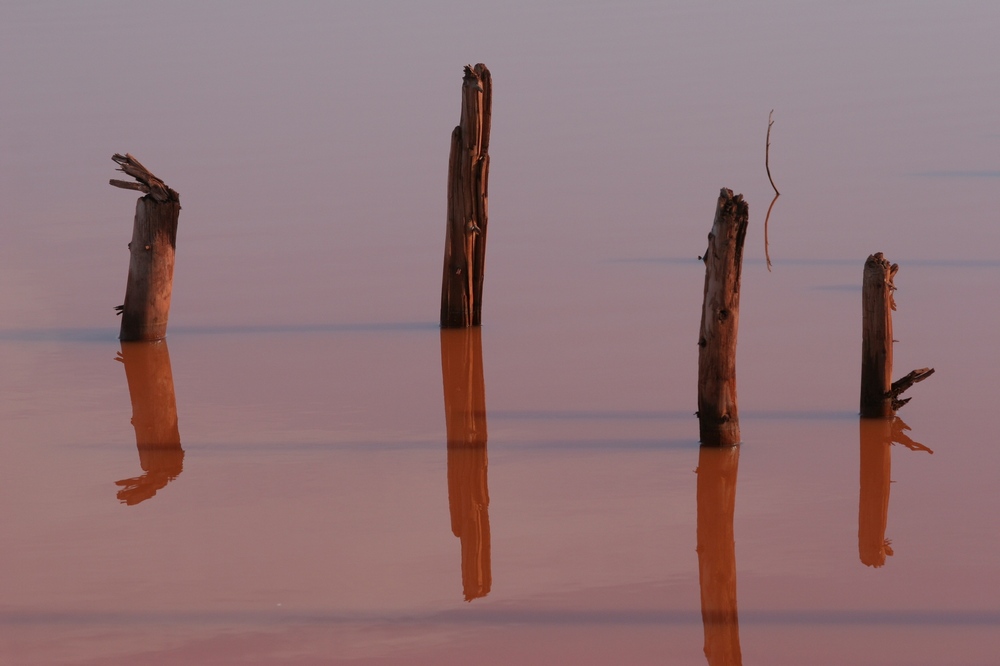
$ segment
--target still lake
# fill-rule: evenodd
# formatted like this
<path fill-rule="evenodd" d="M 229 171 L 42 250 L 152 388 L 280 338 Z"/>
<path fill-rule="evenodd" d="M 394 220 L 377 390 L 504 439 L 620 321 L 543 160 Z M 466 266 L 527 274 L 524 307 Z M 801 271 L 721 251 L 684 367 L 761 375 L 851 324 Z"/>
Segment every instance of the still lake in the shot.
<path fill-rule="evenodd" d="M 695 3 L 688 2 L 431 2 L 230 3 L 10 2 L 0 6 L 0 302 L 0 664 L 211 664 L 994 664 L 1000 651 L 999 448 L 990 438 L 997 391 L 1000 266 L 1000 65 L 995 53 L 1000 5 L 986 2 Z M 438 324 L 449 135 L 459 119 L 462 65 L 487 63 L 494 82 L 489 244 L 481 331 L 441 333 Z M 737 365 L 743 444 L 730 451 L 700 450 L 696 409 L 697 343 L 706 243 L 720 186 L 742 193 L 750 204 Z M 113 153 L 128 151 L 181 195 L 176 272 L 167 342 L 125 346 L 117 340 L 136 194 L 111 187 Z M 937 374 L 914 388 L 895 425 L 859 420 L 861 280 L 865 257 L 879 250 L 896 263 L 895 376 L 929 365 Z M 773 108 L 770 169 L 781 191 L 768 224 L 772 271 L 765 266 L 763 220 L 773 195 L 764 164 L 765 132 Z M 469 446 L 454 446 L 463 400 L 477 414 Z"/>

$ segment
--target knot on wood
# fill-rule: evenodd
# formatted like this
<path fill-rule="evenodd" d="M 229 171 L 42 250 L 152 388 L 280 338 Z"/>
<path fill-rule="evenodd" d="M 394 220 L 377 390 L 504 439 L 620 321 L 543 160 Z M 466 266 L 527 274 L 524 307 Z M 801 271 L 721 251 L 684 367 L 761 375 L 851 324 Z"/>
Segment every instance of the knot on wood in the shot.
<path fill-rule="evenodd" d="M 730 314 L 728 310 L 724 309 L 723 309 L 718 312 L 718 320 L 720 321 L 724 321 L 728 319 L 729 315 Z"/>
<path fill-rule="evenodd" d="M 701 337 L 698 342 L 698 346 L 703 348 L 707 346 L 707 342 L 706 338 L 702 337 Z"/>

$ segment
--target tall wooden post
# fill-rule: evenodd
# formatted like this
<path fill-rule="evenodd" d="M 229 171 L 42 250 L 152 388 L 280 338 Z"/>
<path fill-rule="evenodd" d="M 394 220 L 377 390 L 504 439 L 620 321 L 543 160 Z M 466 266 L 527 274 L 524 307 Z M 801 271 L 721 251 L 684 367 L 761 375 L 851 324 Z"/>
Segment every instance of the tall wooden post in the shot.
<path fill-rule="evenodd" d="M 120 165 L 118 169 L 136 178 L 137 183 L 112 179 L 109 184 L 126 189 L 138 190 L 147 194 L 137 200 L 130 251 L 130 263 L 124 304 L 116 308 L 122 316 L 120 341 L 150 341 L 165 338 L 171 300 L 177 225 L 180 210 L 179 195 L 151 173 L 131 155 L 115 154 L 112 159 Z"/>
<path fill-rule="evenodd" d="M 743 249 L 748 222 L 748 206 L 741 195 L 734 195 L 732 191 L 723 187 L 719 195 L 713 227 L 708 236 L 708 248 L 703 258 L 706 268 L 706 273 L 699 342 L 698 414 L 700 425 L 700 438 L 703 445 L 718 446 L 733 446 L 740 442 L 736 386 L 735 361 L 739 314 L 740 285 Z"/>
<path fill-rule="evenodd" d="M 480 63 L 473 67 L 466 65 L 463 79 L 461 121 L 452 133 L 448 175 L 447 222 L 440 321 L 443 328 L 480 326 L 488 215 L 489 142 L 491 119 L 492 80 L 486 65 Z"/>
<path fill-rule="evenodd" d="M 911 386 L 933 374 L 934 368 L 924 368 L 913 371 L 896 382 L 891 382 L 893 357 L 893 331 L 891 311 L 896 309 L 893 293 L 895 289 L 893 281 L 899 267 L 885 259 L 881 251 L 869 256 L 864 265 L 862 296 L 862 357 L 860 411 L 862 417 L 892 417 L 900 407 L 908 402 L 911 398 L 899 399 L 900 395 Z"/>
<path fill-rule="evenodd" d="M 492 583 L 489 508 L 486 412 L 481 337 L 481 328 L 441 330 L 441 352 L 447 436 L 447 466 L 449 506 L 453 534 L 461 540 L 461 565 L 464 597 L 467 602 L 488 595 Z"/>

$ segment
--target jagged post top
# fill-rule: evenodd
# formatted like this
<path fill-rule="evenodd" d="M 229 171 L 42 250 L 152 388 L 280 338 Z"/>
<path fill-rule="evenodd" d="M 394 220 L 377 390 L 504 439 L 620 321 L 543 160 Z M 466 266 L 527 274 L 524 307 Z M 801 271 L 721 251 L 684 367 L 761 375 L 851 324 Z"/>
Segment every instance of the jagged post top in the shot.
<path fill-rule="evenodd" d="M 491 125 L 492 89 L 492 76 L 486 65 L 478 62 L 475 66 L 469 65 L 464 65 L 463 89 L 468 88 L 476 92 L 483 93 L 480 107 L 482 116 L 479 131 L 479 136 L 470 137 L 470 141 L 479 141 L 480 154 L 488 154 Z"/>
<path fill-rule="evenodd" d="M 123 155 L 116 153 L 112 157 L 113 161 L 119 165 L 119 170 L 135 178 L 139 182 L 132 182 L 114 179 L 108 181 L 111 185 L 119 188 L 139 191 L 147 194 L 160 203 L 172 202 L 179 203 L 179 194 L 154 175 L 133 156 L 127 153 Z"/>
<path fill-rule="evenodd" d="M 730 188 L 721 187 L 718 203 L 718 208 L 723 215 L 728 215 L 742 217 L 748 217 L 748 204 L 744 199 L 742 194 L 734 194 Z"/>
<path fill-rule="evenodd" d="M 886 276 L 884 283 L 888 290 L 888 301 L 890 309 L 894 311 L 897 309 L 894 297 L 894 293 L 896 289 L 894 282 L 894 278 L 899 269 L 898 264 L 892 263 L 884 257 L 883 252 L 876 252 L 868 257 L 865 266 L 866 271 L 884 272 Z"/>
<path fill-rule="evenodd" d="M 723 187 L 720 191 L 717 207 L 717 213 L 713 225 L 712 234 L 719 234 L 719 225 L 725 222 L 732 224 L 732 231 L 731 246 L 734 251 L 734 259 L 732 267 L 734 271 L 735 281 L 733 285 L 733 293 L 738 295 L 740 287 L 742 267 L 742 257 L 749 219 L 748 203 L 741 194 L 735 194 L 731 189 Z M 706 255 L 706 266 L 708 260 Z"/>

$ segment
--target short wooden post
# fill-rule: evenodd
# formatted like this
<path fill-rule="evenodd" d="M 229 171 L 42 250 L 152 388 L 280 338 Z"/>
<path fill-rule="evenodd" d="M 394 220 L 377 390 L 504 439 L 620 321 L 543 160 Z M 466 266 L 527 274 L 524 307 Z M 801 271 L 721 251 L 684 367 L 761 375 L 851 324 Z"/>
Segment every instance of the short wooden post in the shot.
<path fill-rule="evenodd" d="M 862 292 L 862 324 L 863 328 L 861 382 L 861 417 L 888 417 L 894 414 L 889 394 L 893 362 L 892 321 L 891 311 L 895 309 L 893 279 L 899 266 L 891 263 L 879 252 L 869 256 L 864 265 Z"/>
<path fill-rule="evenodd" d="M 486 412 L 480 327 L 455 330 L 442 329 L 441 334 L 441 352 L 447 436 L 447 467 L 449 507 L 453 534 L 461 540 L 461 567 L 465 601 L 487 596 L 492 584 L 490 538 Z"/>
<path fill-rule="evenodd" d="M 698 413 L 700 425 L 700 438 L 703 445 L 718 446 L 732 446 L 740 443 L 740 433 L 737 403 L 735 360 L 738 328 L 740 287 L 743 248 L 748 222 L 748 205 L 741 195 L 734 195 L 732 191 L 723 187 L 719 196 L 713 227 L 708 236 L 708 248 L 703 258 L 706 268 L 704 295 L 699 341 Z"/>
<path fill-rule="evenodd" d="M 862 292 L 862 357 L 860 411 L 862 417 L 892 417 L 900 407 L 908 402 L 911 398 L 899 399 L 900 395 L 911 386 L 933 374 L 934 368 L 924 368 L 913 371 L 896 382 L 891 382 L 893 357 L 893 331 L 891 311 L 896 309 L 893 293 L 895 289 L 893 281 L 899 267 L 885 259 L 881 251 L 869 256 L 864 265 Z"/>
<path fill-rule="evenodd" d="M 697 472 L 697 545 L 704 637 L 704 650 L 709 666 L 728 666 L 742 663 L 738 619 L 734 517 L 739 455 L 739 447 L 719 448 L 701 446 Z"/>
<path fill-rule="evenodd" d="M 112 159 L 120 165 L 118 169 L 135 178 L 138 182 L 111 179 L 110 184 L 126 189 L 138 190 L 147 194 L 137 200 L 130 251 L 130 263 L 124 304 L 116 308 L 122 316 L 120 341 L 150 341 L 165 338 L 171 300 L 177 225 L 180 210 L 179 195 L 151 173 L 131 155 L 115 154 Z"/>
<path fill-rule="evenodd" d="M 440 321 L 443 328 L 480 326 L 488 214 L 489 141 L 491 121 L 492 78 L 486 66 L 480 62 L 474 67 L 466 65 L 463 79 L 461 121 L 452 133 L 448 175 L 447 222 Z"/>
<path fill-rule="evenodd" d="M 118 360 L 124 364 L 132 407 L 132 418 L 140 464 L 144 474 L 138 477 L 116 481 L 119 487 L 118 499 L 128 505 L 134 505 L 152 497 L 182 472 L 184 455 L 179 436 L 177 412 L 169 353 L 166 340 L 147 343 L 123 342 Z"/>

